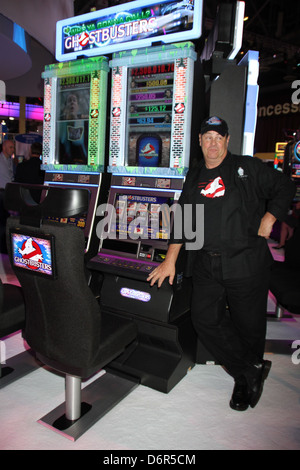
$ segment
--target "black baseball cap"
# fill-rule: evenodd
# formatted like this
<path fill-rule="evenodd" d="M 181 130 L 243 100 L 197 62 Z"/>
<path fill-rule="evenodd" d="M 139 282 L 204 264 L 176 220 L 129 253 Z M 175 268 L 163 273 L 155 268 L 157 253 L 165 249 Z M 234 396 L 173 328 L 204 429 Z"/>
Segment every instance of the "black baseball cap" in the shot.
<path fill-rule="evenodd" d="M 201 129 L 200 131 L 201 135 L 209 131 L 213 131 L 217 132 L 221 135 L 224 136 L 228 134 L 228 126 L 226 122 L 222 119 L 216 116 L 212 116 L 204 120 L 201 125 Z"/>

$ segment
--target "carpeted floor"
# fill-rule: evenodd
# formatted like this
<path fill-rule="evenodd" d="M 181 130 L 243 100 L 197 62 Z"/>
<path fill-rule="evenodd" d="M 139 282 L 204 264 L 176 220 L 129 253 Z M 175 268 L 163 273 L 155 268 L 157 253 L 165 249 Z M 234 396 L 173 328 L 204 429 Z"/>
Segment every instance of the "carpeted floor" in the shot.
<path fill-rule="evenodd" d="M 64 380 L 60 375 L 41 367 L 15 382 L 0 389 L 0 450 L 108 450 L 121 452 L 138 450 L 155 451 L 188 450 L 192 451 L 207 450 L 300 450 L 300 402 L 299 398 L 300 374 L 300 355 L 293 348 L 283 355 L 272 351 L 265 355 L 273 364 L 261 399 L 256 408 L 241 412 L 230 410 L 229 403 L 233 385 L 231 379 L 219 365 L 197 365 L 167 394 L 139 385 L 120 403 L 77 440 L 73 442 L 58 434 L 37 422 L 44 415 L 64 401 Z M 300 317 L 295 317 L 279 321 L 268 321 L 267 340 L 300 340 Z M 23 351 L 25 347 L 21 334 L 17 333 L 1 341 L 1 349 L 7 359 Z M 2 255 L 0 262 L 0 276 L 4 282 L 16 282 L 7 262 L 7 257 Z M 269 295 L 268 311 L 274 311 L 275 305 L 274 299 Z M 273 255 L 282 260 L 283 253 L 279 250 Z"/>

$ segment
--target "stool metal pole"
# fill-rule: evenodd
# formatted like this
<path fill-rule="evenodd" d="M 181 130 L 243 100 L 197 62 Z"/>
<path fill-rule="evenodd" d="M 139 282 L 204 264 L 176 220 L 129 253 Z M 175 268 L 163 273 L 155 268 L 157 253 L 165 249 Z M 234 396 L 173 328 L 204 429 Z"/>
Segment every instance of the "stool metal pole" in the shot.
<path fill-rule="evenodd" d="M 66 375 L 66 418 L 73 421 L 77 419 L 81 416 L 81 378 L 77 377 Z"/>

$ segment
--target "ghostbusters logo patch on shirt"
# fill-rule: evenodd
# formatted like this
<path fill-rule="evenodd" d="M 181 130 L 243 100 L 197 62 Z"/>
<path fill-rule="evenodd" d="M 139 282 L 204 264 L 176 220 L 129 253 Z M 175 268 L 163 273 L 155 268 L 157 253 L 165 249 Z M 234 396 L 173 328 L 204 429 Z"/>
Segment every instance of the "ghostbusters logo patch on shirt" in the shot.
<path fill-rule="evenodd" d="M 221 177 L 217 177 L 212 181 L 205 186 L 205 188 L 200 191 L 201 195 L 202 195 L 209 198 L 213 198 L 220 197 L 224 196 L 225 192 L 225 186 Z"/>

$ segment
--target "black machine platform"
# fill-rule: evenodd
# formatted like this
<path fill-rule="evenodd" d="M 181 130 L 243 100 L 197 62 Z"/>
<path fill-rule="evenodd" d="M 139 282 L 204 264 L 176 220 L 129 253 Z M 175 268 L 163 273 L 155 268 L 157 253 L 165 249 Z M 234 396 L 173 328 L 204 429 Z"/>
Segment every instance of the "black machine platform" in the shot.
<path fill-rule="evenodd" d="M 190 289 L 189 284 L 180 275 L 172 287 L 166 280 L 159 289 L 157 285 L 151 286 L 146 280 L 150 272 L 158 263 L 97 254 L 97 256 L 89 261 L 87 266 L 97 278 L 97 272 L 101 272 L 103 279 L 99 294 L 100 305 L 103 311 L 107 311 L 111 314 L 132 318 L 138 327 L 138 339 L 126 352 L 108 365 L 108 370 L 117 374 L 124 374 L 138 378 L 140 383 L 162 392 L 167 393 L 178 383 L 195 364 L 196 357 L 196 335 L 191 322 L 189 309 Z"/>
<path fill-rule="evenodd" d="M 141 384 L 149 387 L 164 393 L 168 393 L 195 365 L 196 338 L 189 315 L 184 315 L 174 322 L 167 324 L 147 321 L 135 318 L 138 330 L 138 340 L 123 354 L 108 365 L 107 370 L 117 374 L 132 376 L 138 378 Z"/>

